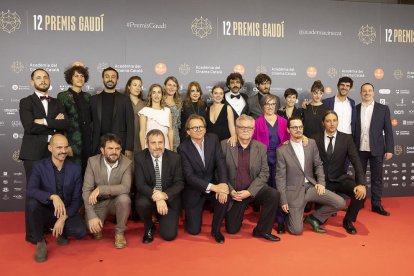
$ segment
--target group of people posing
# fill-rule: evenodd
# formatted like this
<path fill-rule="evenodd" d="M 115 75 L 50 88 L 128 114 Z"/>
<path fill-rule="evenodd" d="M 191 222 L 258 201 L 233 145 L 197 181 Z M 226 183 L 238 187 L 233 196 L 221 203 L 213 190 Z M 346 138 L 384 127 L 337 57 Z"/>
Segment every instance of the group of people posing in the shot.
<path fill-rule="evenodd" d="M 321 226 L 338 210 L 347 210 L 342 225 L 348 234 L 357 234 L 355 223 L 359 210 L 363 208 L 367 192 L 365 174 L 369 162 L 371 173 L 371 211 L 386 216 L 391 215 L 382 207 L 382 162 L 391 158 L 394 146 L 389 108 L 374 101 L 374 86 L 367 82 L 360 89 L 361 103 L 357 105 L 348 95 L 354 83 L 350 77 L 339 78 L 336 96 L 322 100 L 325 88 L 320 81 L 315 81 L 311 88 L 311 101 L 296 107 L 298 92 L 290 87 L 284 92 L 285 105 L 280 108 L 280 98 L 270 93 L 271 79 L 265 74 L 258 74 L 254 80 L 259 93 L 250 97 L 240 92 L 244 84 L 242 74 L 232 72 L 226 79 L 227 93 L 218 84 L 211 89 L 211 105 L 206 104 L 200 84 L 196 81 L 190 82 L 183 102 L 179 92 L 180 86 L 176 78 L 170 75 L 163 84 L 151 84 L 144 102 L 141 77 L 133 76 L 127 81 L 124 94 L 117 91 L 118 72 L 110 66 L 102 71 L 104 90 L 93 96 L 81 90 L 89 77 L 87 66 L 77 62 L 65 71 L 65 79 L 70 86 L 67 91 L 59 93 L 56 100 L 48 95 L 50 84 L 49 74 L 43 69 L 35 69 L 31 75 L 35 93 L 20 100 L 19 111 L 24 133 L 20 154 L 27 177 L 26 214 L 26 240 L 36 245 L 35 261 L 42 262 L 48 258 L 43 229 L 51 228 L 59 246 L 69 244 L 68 236 L 82 239 L 90 231 L 95 239 L 102 239 L 105 220 L 109 214 L 114 214 L 116 222 L 114 244 L 115 248 L 124 248 L 127 243 L 124 235 L 129 215 L 138 216 L 144 223 L 143 243 L 151 243 L 157 230 L 155 222 L 159 223 L 159 235 L 165 240 L 174 240 L 177 235 L 179 220 L 184 210 L 184 228 L 190 235 L 200 234 L 205 202 L 210 200 L 213 214 L 211 234 L 216 243 L 224 243 L 225 239 L 220 229 L 224 220 L 227 233 L 234 234 L 240 231 L 245 210 L 251 205 L 261 213 L 252 236 L 272 241 L 280 240 L 272 231 L 274 224 L 279 235 L 288 232 L 297 236 L 303 232 L 303 222 L 310 225 L 315 232 L 326 233 Z M 309 202 L 315 202 L 314 211 L 303 217 Z M 340 193 L 351 198 L 348 208 Z M 354 170 L 353 175 L 347 173 L 350 162 Z M 84 205 L 84 219 L 79 211 Z"/>

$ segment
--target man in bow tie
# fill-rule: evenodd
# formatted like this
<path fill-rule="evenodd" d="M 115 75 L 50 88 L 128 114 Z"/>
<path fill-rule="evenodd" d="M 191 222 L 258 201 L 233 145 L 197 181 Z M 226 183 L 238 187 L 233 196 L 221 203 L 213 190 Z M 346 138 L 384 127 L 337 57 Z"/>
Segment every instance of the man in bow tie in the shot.
<path fill-rule="evenodd" d="M 32 169 L 33 162 L 50 156 L 48 149 L 48 142 L 53 134 L 61 132 L 67 128 L 67 121 L 64 112 L 64 108 L 57 99 L 53 98 L 48 95 L 48 91 L 50 87 L 50 80 L 49 75 L 46 70 L 39 68 L 33 71 L 31 75 L 31 84 L 36 89 L 34 93 L 20 100 L 19 107 L 19 111 L 20 119 L 24 129 L 24 134 L 19 157 L 23 162 L 26 175 L 26 183 L 28 182 Z M 28 226 L 27 215 L 26 218 L 26 240 L 30 242 L 34 243 L 31 231 Z"/>
<path fill-rule="evenodd" d="M 226 82 L 226 86 L 230 89 L 225 95 L 225 103 L 231 106 L 233 110 L 234 116 L 234 121 L 242 114 L 248 114 L 249 110 L 247 101 L 248 97 L 245 93 L 239 93 L 244 84 L 244 79 L 240 73 L 231 73 L 227 78 Z"/>

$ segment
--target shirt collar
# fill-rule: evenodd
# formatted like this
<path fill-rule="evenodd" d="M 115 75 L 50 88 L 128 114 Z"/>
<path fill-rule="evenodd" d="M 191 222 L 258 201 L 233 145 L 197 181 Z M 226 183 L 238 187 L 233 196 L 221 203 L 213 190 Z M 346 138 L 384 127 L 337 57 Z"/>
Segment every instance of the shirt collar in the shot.
<path fill-rule="evenodd" d="M 295 142 L 292 140 L 289 141 L 291 142 L 293 146 L 302 146 L 303 144 L 301 139 L 300 142 Z"/>
<path fill-rule="evenodd" d="M 338 100 L 340 99 L 336 96 L 338 95 L 335 96 L 335 101 L 337 102 L 346 103 L 344 102 L 349 102 L 349 100 L 347 96 L 345 100 L 345 101 Z"/>
<path fill-rule="evenodd" d="M 366 104 L 362 102 L 361 101 L 361 105 L 365 107 L 374 106 L 374 102 L 376 102 L 374 100 L 372 101 L 368 104 Z"/>
<path fill-rule="evenodd" d="M 334 137 L 334 139 L 335 139 L 337 135 L 337 131 L 332 135 L 328 135 L 326 131 L 324 131 L 325 138 L 326 137 Z"/>
<path fill-rule="evenodd" d="M 35 93 L 39 98 L 39 100 L 41 96 L 48 96 L 48 93 L 44 94 L 36 90 L 35 89 Z"/>

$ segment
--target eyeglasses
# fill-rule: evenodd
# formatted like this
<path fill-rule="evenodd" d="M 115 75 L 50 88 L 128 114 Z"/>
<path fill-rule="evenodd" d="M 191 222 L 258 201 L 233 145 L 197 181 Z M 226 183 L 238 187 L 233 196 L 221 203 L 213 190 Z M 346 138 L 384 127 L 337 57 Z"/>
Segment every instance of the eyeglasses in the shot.
<path fill-rule="evenodd" d="M 237 128 L 243 131 L 252 131 L 254 128 L 253 127 L 241 126 L 236 126 Z"/>
<path fill-rule="evenodd" d="M 303 126 L 294 126 L 292 127 L 288 127 L 291 129 L 296 131 L 299 130 L 303 130 Z"/>
<path fill-rule="evenodd" d="M 204 130 L 205 128 L 205 126 L 193 126 L 195 127 L 190 127 L 189 130 L 191 130 L 195 132 Z"/>
<path fill-rule="evenodd" d="M 275 107 L 276 105 L 276 103 L 266 103 L 263 105 L 270 107 Z"/>

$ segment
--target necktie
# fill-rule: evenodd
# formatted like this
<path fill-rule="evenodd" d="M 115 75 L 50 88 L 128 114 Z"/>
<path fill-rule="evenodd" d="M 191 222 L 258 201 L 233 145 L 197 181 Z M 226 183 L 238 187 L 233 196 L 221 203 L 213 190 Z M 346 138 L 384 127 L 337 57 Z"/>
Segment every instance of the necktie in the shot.
<path fill-rule="evenodd" d="M 162 191 L 161 178 L 160 170 L 159 167 L 158 163 L 158 159 L 155 159 L 155 174 L 156 178 L 155 185 L 155 190 L 157 190 Z"/>
<path fill-rule="evenodd" d="M 51 97 L 47 96 L 40 96 L 40 99 L 41 101 L 46 100 L 48 102 L 52 101 L 51 100 Z"/>
<path fill-rule="evenodd" d="M 241 94 L 240 96 L 240 94 L 236 95 L 230 95 L 231 99 L 235 98 L 240 99 Z"/>
<path fill-rule="evenodd" d="M 333 153 L 333 145 L 332 141 L 334 137 L 332 136 L 328 136 L 329 140 L 330 139 L 327 149 L 327 154 L 328 158 L 332 158 L 331 157 Z"/>

